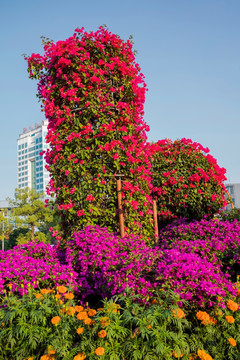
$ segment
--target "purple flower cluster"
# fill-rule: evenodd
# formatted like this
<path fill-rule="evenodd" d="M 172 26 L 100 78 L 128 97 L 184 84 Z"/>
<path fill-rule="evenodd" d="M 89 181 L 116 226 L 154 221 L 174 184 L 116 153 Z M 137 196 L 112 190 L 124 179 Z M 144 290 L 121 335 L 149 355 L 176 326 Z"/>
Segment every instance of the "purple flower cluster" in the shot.
<path fill-rule="evenodd" d="M 223 297 L 230 294 L 236 295 L 236 291 L 233 287 L 232 283 L 229 280 L 229 275 L 225 274 L 221 271 L 219 266 L 208 261 L 207 258 L 202 259 L 200 256 L 194 253 L 188 253 L 180 251 L 176 249 L 172 249 L 164 251 L 165 258 L 157 264 L 157 275 L 156 279 L 159 285 L 161 284 L 163 288 L 170 288 L 179 294 L 181 298 L 196 303 L 200 306 L 208 305 L 209 306 L 213 306 L 218 296 Z"/>
<path fill-rule="evenodd" d="M 72 265 L 74 269 L 79 275 L 78 280 L 83 292 L 83 297 L 93 294 L 104 297 L 123 292 L 127 286 L 132 289 L 133 294 L 140 294 L 145 300 L 150 297 L 159 290 L 169 288 L 178 293 L 182 299 L 187 299 L 201 306 L 207 305 L 212 306 L 216 301 L 218 296 L 235 295 L 236 292 L 228 278 L 230 277 L 223 273 L 220 268 L 219 264 L 210 262 L 207 257 L 203 258 L 198 254 L 185 251 L 181 252 L 178 248 L 169 248 L 165 247 L 163 252 L 159 247 L 153 248 L 146 245 L 144 241 L 135 236 L 120 238 L 113 234 L 108 233 L 107 229 L 104 229 L 97 227 L 87 227 L 83 230 L 75 234 L 71 240 L 67 242 L 66 259 L 67 263 Z"/>
<path fill-rule="evenodd" d="M 0 294 L 6 289 L 9 284 L 12 284 L 12 291 L 17 292 L 21 295 L 27 292 L 28 284 L 35 288 L 41 287 L 42 288 L 51 288 L 60 285 L 71 285 L 76 291 L 78 287 L 77 281 L 76 283 L 77 274 L 72 268 L 71 264 L 64 265 L 59 262 L 57 252 L 49 244 L 33 242 L 23 246 L 23 245 L 16 246 L 14 249 L 6 251 L 0 251 Z"/>
<path fill-rule="evenodd" d="M 74 234 L 73 238 L 67 242 L 66 257 L 67 264 L 72 264 L 74 269 L 79 275 L 78 280 L 82 290 L 82 296 L 85 297 L 92 294 L 96 294 L 103 297 L 112 295 L 123 292 L 126 287 L 132 288 L 133 293 L 141 294 L 144 297 L 151 294 L 154 287 L 152 280 L 152 273 L 156 263 L 162 255 L 159 248 L 152 249 L 146 245 L 144 241 L 137 236 L 128 236 L 120 239 L 118 236 L 108 232 L 107 228 L 103 228 L 97 227 L 87 227 L 83 230 Z"/>
<path fill-rule="evenodd" d="M 232 277 L 232 280 L 236 281 L 236 277 L 240 272 L 239 263 L 240 265 L 240 221 L 235 220 L 232 222 L 215 220 L 208 220 L 195 221 L 188 223 L 184 220 L 176 221 L 164 228 L 160 233 L 159 238 L 159 242 L 162 249 L 174 249 L 181 252 L 198 254 L 204 261 L 206 259 L 212 263 L 220 266 L 222 271 L 229 272 Z"/>

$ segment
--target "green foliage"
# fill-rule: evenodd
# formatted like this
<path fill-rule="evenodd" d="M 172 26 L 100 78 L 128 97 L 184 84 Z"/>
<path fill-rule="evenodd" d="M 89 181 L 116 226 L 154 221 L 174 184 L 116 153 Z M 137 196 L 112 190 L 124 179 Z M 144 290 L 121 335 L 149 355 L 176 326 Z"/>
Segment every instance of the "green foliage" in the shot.
<path fill-rule="evenodd" d="M 32 235 L 31 231 L 29 231 L 25 234 L 21 234 L 16 238 L 17 245 L 21 244 L 25 244 L 31 241 Z M 34 236 L 34 240 L 37 240 L 37 242 L 45 242 L 43 243 L 49 242 L 47 237 L 43 232 L 39 231 L 37 232 L 36 232 Z"/>
<path fill-rule="evenodd" d="M 21 236 L 26 236 L 26 234 L 30 231 L 26 228 L 24 228 L 20 227 L 13 230 L 12 231 L 9 236 L 9 238 L 5 243 L 5 249 L 7 250 L 11 249 L 18 244 L 17 239 Z"/>
<path fill-rule="evenodd" d="M 15 189 L 14 199 L 8 199 L 9 203 L 13 208 L 11 215 L 15 222 L 17 226 L 26 227 L 31 230 L 31 240 L 34 240 L 34 236 L 35 228 L 39 226 L 45 222 L 49 222 L 53 220 L 53 216 L 52 212 L 49 208 L 45 206 L 43 199 L 43 194 L 39 194 L 33 189 L 26 188 L 24 189 Z"/>
<path fill-rule="evenodd" d="M 240 328 L 240 312 L 237 308 L 240 297 L 236 299 L 225 302 L 226 308 L 221 308 L 217 306 L 206 312 L 197 311 L 192 308 L 190 303 L 184 302 L 179 305 L 179 297 L 171 291 L 164 291 L 160 292 L 146 304 L 131 296 L 128 289 L 125 294 L 103 302 L 103 307 L 97 310 L 91 309 L 86 305 L 76 305 L 71 294 L 65 286 L 59 286 L 56 291 L 44 289 L 34 290 L 29 287 L 29 293 L 19 297 L 15 296 L 11 291 L 5 293 L 0 310 L 0 359 L 9 359 L 20 360 L 32 357 L 36 360 L 54 359 L 59 360 L 98 359 L 100 355 L 103 360 L 165 360 L 179 358 L 184 360 L 203 359 L 202 355 L 197 358 L 196 354 L 204 350 L 206 360 L 239 360 Z M 102 355 L 97 354 L 98 350 Z"/>
<path fill-rule="evenodd" d="M 221 212 L 219 216 L 221 219 L 222 220 L 230 221 L 231 222 L 235 220 L 236 220 L 240 221 L 240 209 L 236 208 L 232 208 L 234 209 L 223 211 Z"/>

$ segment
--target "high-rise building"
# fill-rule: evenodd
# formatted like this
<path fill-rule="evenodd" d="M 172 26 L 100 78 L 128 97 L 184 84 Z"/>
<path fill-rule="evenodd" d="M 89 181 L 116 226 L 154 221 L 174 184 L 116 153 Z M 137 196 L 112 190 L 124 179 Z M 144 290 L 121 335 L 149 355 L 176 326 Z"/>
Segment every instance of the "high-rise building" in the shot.
<path fill-rule="evenodd" d="M 34 127 L 30 125 L 29 129 L 24 128 L 17 141 L 18 157 L 18 188 L 26 188 L 35 189 L 39 193 L 44 192 L 46 195 L 46 187 L 49 181 L 49 174 L 45 167 L 46 163 L 43 157 L 39 153 L 49 147 L 46 143 L 45 138 L 47 133 L 47 129 L 48 121 L 44 119 L 40 124 L 36 123 Z"/>
<path fill-rule="evenodd" d="M 231 198 L 233 204 L 235 208 L 240 208 L 240 183 L 227 183 L 229 184 L 225 184 L 226 189 L 228 192 Z M 228 205 L 227 208 L 227 210 L 229 210 L 231 209 L 231 205 Z M 228 195 L 226 195 L 226 198 L 228 198 Z"/>

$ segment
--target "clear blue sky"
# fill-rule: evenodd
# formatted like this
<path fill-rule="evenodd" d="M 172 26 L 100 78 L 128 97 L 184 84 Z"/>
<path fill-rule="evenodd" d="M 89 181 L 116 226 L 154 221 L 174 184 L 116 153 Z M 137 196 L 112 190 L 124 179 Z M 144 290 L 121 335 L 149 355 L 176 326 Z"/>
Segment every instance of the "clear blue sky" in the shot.
<path fill-rule="evenodd" d="M 28 79 L 27 66 L 21 54 L 42 53 L 42 49 L 40 36 L 44 35 L 56 41 L 65 39 L 72 35 L 75 28 L 84 26 L 87 31 L 94 30 L 105 23 L 113 33 L 119 34 L 121 38 L 128 39 L 129 35 L 133 35 L 136 49 L 138 53 L 136 59 L 144 73 L 149 90 L 147 94 L 145 109 L 145 120 L 150 125 L 149 140 L 168 138 L 175 139 L 184 137 L 189 138 L 210 148 L 210 154 L 217 159 L 220 166 L 226 168 L 228 179 L 232 182 L 240 182 L 240 51 L 239 43 L 240 35 L 240 0 L 123 0 L 114 2 L 109 0 L 67 0 L 45 0 L 37 1 L 1 0 L 0 15 L 1 50 L 0 55 L 0 116 L 1 120 L 0 143 L 0 201 L 12 195 L 17 185 L 17 156 L 16 141 L 23 128 L 41 121 L 43 117 L 36 97 L 37 83 Z"/>

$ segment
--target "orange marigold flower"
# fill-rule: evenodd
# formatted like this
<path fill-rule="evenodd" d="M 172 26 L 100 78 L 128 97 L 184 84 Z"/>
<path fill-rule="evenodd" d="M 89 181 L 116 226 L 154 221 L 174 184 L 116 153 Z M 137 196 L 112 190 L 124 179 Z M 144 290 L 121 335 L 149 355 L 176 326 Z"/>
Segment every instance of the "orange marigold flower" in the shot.
<path fill-rule="evenodd" d="M 76 312 L 81 312 L 85 309 L 81 306 L 77 306 L 76 304 L 75 308 Z"/>
<path fill-rule="evenodd" d="M 89 317 L 95 316 L 97 312 L 97 311 L 93 309 L 89 309 L 88 314 Z"/>
<path fill-rule="evenodd" d="M 79 312 L 77 315 L 77 319 L 79 320 L 83 320 L 88 318 L 88 315 L 86 311 L 81 311 L 83 312 Z"/>
<path fill-rule="evenodd" d="M 52 318 L 51 321 L 53 325 L 57 325 L 60 321 L 62 319 L 58 316 L 56 316 Z"/>
<path fill-rule="evenodd" d="M 57 352 L 54 350 L 49 350 L 48 354 L 51 355 L 55 354 Z"/>
<path fill-rule="evenodd" d="M 59 304 L 62 305 L 63 303 L 63 301 L 61 300 L 59 300 Z"/>
<path fill-rule="evenodd" d="M 48 294 L 52 292 L 52 290 L 48 289 L 42 289 L 40 290 L 41 294 Z"/>
<path fill-rule="evenodd" d="M 86 356 L 84 353 L 80 353 L 76 355 L 73 359 L 74 360 L 83 360 L 87 357 Z"/>
<path fill-rule="evenodd" d="M 151 325 L 147 325 L 147 329 L 151 329 L 152 326 Z"/>
<path fill-rule="evenodd" d="M 196 360 L 197 359 L 197 355 L 194 353 L 193 353 L 189 355 L 189 360 Z"/>
<path fill-rule="evenodd" d="M 35 297 L 38 299 L 42 299 L 43 297 L 43 295 L 39 293 L 35 294 Z"/>
<path fill-rule="evenodd" d="M 60 293 L 66 293 L 67 292 L 67 288 L 64 286 L 57 286 L 57 291 Z"/>
<path fill-rule="evenodd" d="M 158 300 L 157 299 L 153 299 L 152 302 L 152 304 L 158 304 Z"/>
<path fill-rule="evenodd" d="M 102 330 L 98 332 L 98 337 L 103 338 L 105 338 L 107 334 L 108 333 L 104 330 Z"/>
<path fill-rule="evenodd" d="M 231 324 L 233 324 L 235 321 L 235 319 L 231 316 L 225 316 L 226 321 Z"/>
<path fill-rule="evenodd" d="M 210 317 L 208 313 L 200 311 L 198 311 L 196 315 L 197 319 L 203 321 L 209 321 L 209 319 Z"/>
<path fill-rule="evenodd" d="M 234 340 L 236 339 L 230 338 L 229 337 L 228 342 L 231 344 L 229 345 L 236 346 L 237 345 L 236 341 Z"/>
<path fill-rule="evenodd" d="M 105 350 L 105 349 L 101 347 L 99 347 L 95 350 L 95 354 L 99 356 L 103 355 Z"/>
<path fill-rule="evenodd" d="M 184 311 L 179 308 L 176 310 L 173 309 L 172 311 L 173 317 L 179 318 L 179 319 L 184 317 L 185 315 Z"/>
<path fill-rule="evenodd" d="M 240 297 L 240 289 L 238 289 L 237 292 L 237 296 Z"/>
<path fill-rule="evenodd" d="M 100 320 L 102 328 L 103 327 L 105 327 L 109 326 L 110 322 L 110 319 L 107 317 L 102 317 Z"/>
<path fill-rule="evenodd" d="M 89 325 L 93 322 L 92 321 L 90 318 L 87 318 L 83 320 L 84 322 L 84 324 Z"/>
<path fill-rule="evenodd" d="M 49 358 L 50 358 L 48 354 L 41 356 L 40 360 L 49 360 Z"/>
<path fill-rule="evenodd" d="M 237 311 L 239 307 L 239 305 L 232 300 L 228 300 L 227 303 L 228 310 L 229 309 L 233 311 Z"/>
<path fill-rule="evenodd" d="M 203 350 L 198 350 L 197 355 L 198 353 L 199 358 L 202 360 L 213 360 L 212 357 Z"/>
<path fill-rule="evenodd" d="M 82 334 L 83 330 L 84 332 L 84 328 L 81 327 L 76 330 L 76 331 L 79 335 Z"/>
<path fill-rule="evenodd" d="M 222 311 L 218 309 L 216 310 L 215 311 L 215 315 L 220 316 L 222 315 Z"/>
<path fill-rule="evenodd" d="M 97 311 L 103 311 L 103 308 L 97 308 Z"/>
<path fill-rule="evenodd" d="M 76 311 L 74 307 L 68 307 L 67 312 L 68 315 L 74 315 Z"/>
<path fill-rule="evenodd" d="M 61 295 L 60 294 L 56 294 L 55 297 L 56 299 L 60 299 L 61 297 Z"/>
<path fill-rule="evenodd" d="M 217 322 L 217 320 L 210 316 L 209 315 L 209 319 L 206 319 L 202 321 L 202 324 L 205 325 L 213 324 L 214 326 Z"/>
<path fill-rule="evenodd" d="M 183 357 L 183 353 L 180 355 L 179 355 L 174 351 L 173 350 L 172 355 L 176 358 L 178 358 L 181 357 L 179 358 Z"/>
<path fill-rule="evenodd" d="M 74 294 L 70 293 L 65 293 L 64 297 L 69 300 L 72 300 L 74 298 Z"/>

